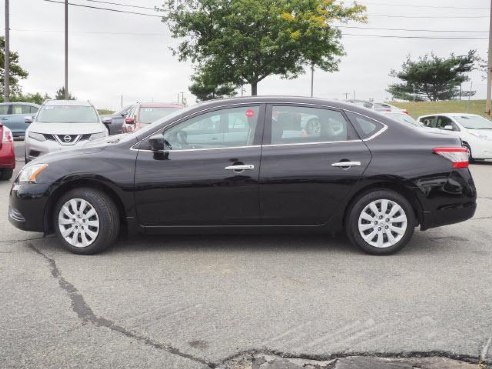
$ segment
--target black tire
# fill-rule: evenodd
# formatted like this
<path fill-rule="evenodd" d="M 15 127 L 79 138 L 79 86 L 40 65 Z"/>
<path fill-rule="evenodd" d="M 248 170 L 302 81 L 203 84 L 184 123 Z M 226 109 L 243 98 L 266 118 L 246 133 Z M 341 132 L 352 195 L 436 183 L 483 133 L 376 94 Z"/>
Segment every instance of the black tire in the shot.
<path fill-rule="evenodd" d="M 402 249 L 410 240 L 414 232 L 416 222 L 414 210 L 405 197 L 394 191 L 386 189 L 377 189 L 365 193 L 358 197 L 348 211 L 345 223 L 345 227 L 346 233 L 351 242 L 369 254 L 380 255 L 386 255 L 394 253 Z M 374 231 L 379 230 L 382 239 L 389 243 L 389 246 L 379 247 L 373 246 L 362 237 L 361 232 L 367 232 L 366 236 L 371 233 L 371 229 L 365 231 L 359 230 L 359 219 L 362 213 L 369 204 L 380 201 L 378 200 L 390 200 L 391 203 L 395 203 L 400 206 L 406 217 L 406 228 L 401 239 L 392 245 L 388 236 L 389 230 L 384 230 L 385 226 L 373 225 Z M 372 222 L 363 220 L 366 224 L 371 226 Z M 376 233 L 373 239 L 379 240 L 379 237 Z M 389 218 L 380 220 L 383 222 Z M 395 233 L 390 235 L 394 238 Z M 399 211 L 396 215 L 401 214 Z M 390 222 L 383 224 L 390 224 Z M 396 223 L 392 223 L 391 226 Z"/>
<path fill-rule="evenodd" d="M 12 178 L 13 174 L 13 169 L 2 169 L 4 170 L 0 170 L 0 180 L 10 180 Z"/>
<path fill-rule="evenodd" d="M 469 163 L 474 163 L 477 161 L 473 158 L 471 148 L 467 143 L 464 143 L 463 146 L 464 147 L 468 150 L 469 154 Z"/>
<path fill-rule="evenodd" d="M 98 253 L 112 246 L 118 237 L 120 228 L 120 219 L 118 209 L 114 203 L 104 192 L 89 188 L 78 188 L 70 191 L 63 195 L 58 201 L 54 209 L 53 218 L 53 226 L 58 237 L 65 248 L 74 253 L 87 255 Z M 73 245 L 66 240 L 61 232 L 58 220 L 61 208 L 71 199 L 80 199 L 84 200 L 92 206 L 96 213 L 99 223 L 97 236 L 91 242 L 88 246 L 78 247 Z"/>

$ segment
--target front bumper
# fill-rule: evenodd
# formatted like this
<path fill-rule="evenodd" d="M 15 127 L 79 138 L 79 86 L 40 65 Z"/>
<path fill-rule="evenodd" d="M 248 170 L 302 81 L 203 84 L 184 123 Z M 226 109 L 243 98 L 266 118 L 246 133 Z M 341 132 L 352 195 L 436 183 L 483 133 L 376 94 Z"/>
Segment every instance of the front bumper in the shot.
<path fill-rule="evenodd" d="M 48 186 L 41 184 L 14 184 L 10 192 L 10 199 L 8 217 L 10 223 L 21 230 L 39 232 L 45 232 L 46 228 L 46 222 L 45 215 L 48 202 Z"/>

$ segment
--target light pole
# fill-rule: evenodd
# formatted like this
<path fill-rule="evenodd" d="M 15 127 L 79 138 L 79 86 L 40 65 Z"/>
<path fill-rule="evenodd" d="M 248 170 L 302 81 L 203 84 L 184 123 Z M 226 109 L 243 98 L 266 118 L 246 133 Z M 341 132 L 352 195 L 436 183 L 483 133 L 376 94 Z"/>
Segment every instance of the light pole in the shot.
<path fill-rule="evenodd" d="M 492 0 L 491 0 L 490 11 L 490 15 L 489 38 L 488 58 L 487 73 L 487 91 L 486 110 L 486 114 L 491 115 L 491 109 L 492 87 Z"/>
<path fill-rule="evenodd" d="M 4 65 L 4 101 L 7 102 L 9 101 L 10 92 L 9 89 L 9 81 L 10 73 L 9 66 L 10 68 L 9 62 L 10 57 L 9 32 L 10 31 L 9 26 L 9 0 L 5 0 L 5 42 Z"/>
<path fill-rule="evenodd" d="M 314 93 L 314 64 L 311 64 L 311 92 L 310 96 L 313 97 Z"/>
<path fill-rule="evenodd" d="M 67 100 L 69 98 L 68 83 L 68 0 L 65 0 L 65 82 L 64 86 L 65 92 L 64 90 L 65 96 L 63 97 Z"/>

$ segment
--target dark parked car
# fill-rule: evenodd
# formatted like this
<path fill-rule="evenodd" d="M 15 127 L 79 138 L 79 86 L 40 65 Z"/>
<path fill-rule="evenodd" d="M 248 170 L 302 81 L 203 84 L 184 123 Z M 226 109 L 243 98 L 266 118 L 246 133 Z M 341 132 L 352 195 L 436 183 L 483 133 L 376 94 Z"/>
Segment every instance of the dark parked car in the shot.
<path fill-rule="evenodd" d="M 187 233 L 264 231 L 294 231 L 335 233 L 345 231 L 351 241 L 369 253 L 386 254 L 399 250 L 410 240 L 416 226 L 425 229 L 463 221 L 472 217 L 476 207 L 476 191 L 468 166 L 468 155 L 457 138 L 403 125 L 375 112 L 349 104 L 308 98 L 280 97 L 250 97 L 208 102 L 178 111 L 134 133 L 95 142 L 79 149 L 46 155 L 26 165 L 16 179 L 10 192 L 9 221 L 20 229 L 57 234 L 62 244 L 74 253 L 89 254 L 103 250 L 116 240 L 123 227 L 130 232 L 157 233 L 174 232 Z M 302 123 L 314 118 L 319 129 L 305 130 Z"/>
<path fill-rule="evenodd" d="M 123 133 L 122 129 L 124 122 L 124 120 L 130 111 L 133 109 L 134 105 L 130 105 L 125 107 L 121 110 L 111 115 L 101 116 L 102 121 L 107 127 L 110 135 L 114 135 Z"/>

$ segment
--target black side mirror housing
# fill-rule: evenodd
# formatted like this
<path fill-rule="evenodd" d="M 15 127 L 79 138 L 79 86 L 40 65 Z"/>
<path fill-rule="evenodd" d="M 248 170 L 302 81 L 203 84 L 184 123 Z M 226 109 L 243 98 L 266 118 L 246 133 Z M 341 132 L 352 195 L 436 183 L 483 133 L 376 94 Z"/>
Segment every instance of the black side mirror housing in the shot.
<path fill-rule="evenodd" d="M 149 142 L 151 147 L 151 150 L 155 152 L 161 152 L 166 151 L 170 148 L 162 134 L 157 134 L 155 135 L 154 135 L 149 138 Z"/>
<path fill-rule="evenodd" d="M 33 121 L 33 117 L 31 116 L 25 116 L 24 119 L 26 124 L 31 124 Z"/>
<path fill-rule="evenodd" d="M 112 120 L 109 116 L 108 118 L 104 118 L 102 121 L 102 123 L 107 125 L 112 123 Z"/>

